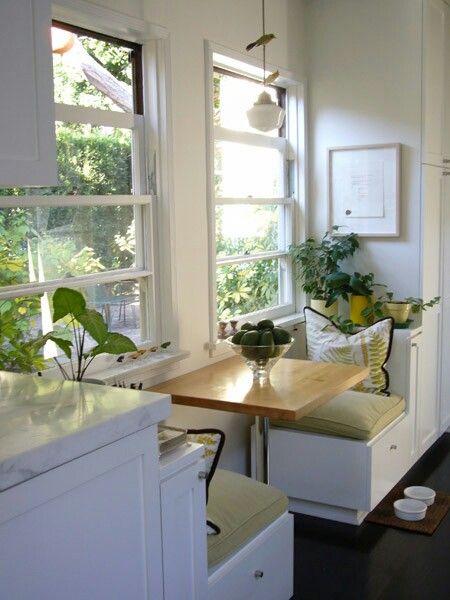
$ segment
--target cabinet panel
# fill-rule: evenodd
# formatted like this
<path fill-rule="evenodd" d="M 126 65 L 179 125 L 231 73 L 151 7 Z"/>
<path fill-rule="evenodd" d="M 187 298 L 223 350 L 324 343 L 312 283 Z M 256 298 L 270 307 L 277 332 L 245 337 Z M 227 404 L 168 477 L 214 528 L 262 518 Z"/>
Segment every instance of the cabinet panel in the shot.
<path fill-rule="evenodd" d="M 207 600 L 207 575 L 205 479 L 199 479 L 199 465 L 195 464 L 161 483 L 161 512 L 163 547 L 163 562 L 164 600 Z"/>
<path fill-rule="evenodd" d="M 445 24 L 446 8 L 443 0 L 425 0 L 423 11 L 423 149 L 423 163 L 442 165 L 443 141 L 443 119 L 445 68 Z"/>
<path fill-rule="evenodd" d="M 420 400 L 418 407 L 419 411 L 418 418 L 418 441 L 420 454 L 422 453 L 436 440 L 438 429 L 438 416 L 439 412 L 438 397 L 439 382 L 438 381 L 439 370 L 438 366 L 439 362 L 439 357 L 438 352 L 439 346 L 440 320 L 439 307 L 435 307 L 423 313 L 422 320 L 423 324 L 421 365 Z"/>
<path fill-rule="evenodd" d="M 450 5 L 445 4 L 445 61 L 444 59 L 445 77 L 444 104 L 444 119 L 443 142 L 443 152 L 446 162 L 450 161 L 450 66 Z"/>
<path fill-rule="evenodd" d="M 423 267 L 422 286 L 422 296 L 427 299 L 440 295 L 440 271 L 441 249 L 440 241 L 441 219 L 442 175 L 442 168 L 428 165 L 422 166 L 423 182 L 423 218 L 422 263 Z"/>
<path fill-rule="evenodd" d="M 0 186 L 39 185 L 52 185 L 57 182 L 52 65 L 50 34 L 50 0 L 3 0 L 0 4 L 0 104 Z"/>
<path fill-rule="evenodd" d="M 440 350 L 441 362 L 440 395 L 440 431 L 443 432 L 450 426 L 450 319 L 450 181 L 450 177 L 445 177 L 443 185 L 442 208 L 442 265 L 441 288 L 441 316 L 442 322 Z"/>

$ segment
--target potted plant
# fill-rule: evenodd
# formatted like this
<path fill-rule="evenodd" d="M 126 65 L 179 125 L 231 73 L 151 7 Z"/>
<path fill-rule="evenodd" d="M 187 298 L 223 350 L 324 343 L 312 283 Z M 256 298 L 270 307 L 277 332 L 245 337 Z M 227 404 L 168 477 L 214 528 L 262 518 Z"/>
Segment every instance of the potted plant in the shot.
<path fill-rule="evenodd" d="M 103 316 L 97 311 L 87 307 L 85 298 L 79 291 L 68 288 L 58 288 L 53 294 L 53 323 L 63 322 L 63 327 L 36 338 L 33 342 L 35 348 L 42 347 L 51 339 L 63 352 L 69 360 L 64 366 L 56 357 L 54 359 L 64 379 L 79 381 L 85 380 L 86 372 L 93 361 L 98 355 L 103 353 L 116 355 L 136 351 L 137 347 L 132 340 L 121 334 L 109 331 Z M 87 350 L 88 335 L 94 343 L 93 347 Z"/>
<path fill-rule="evenodd" d="M 327 277 L 327 285 L 334 290 L 336 294 L 348 301 L 350 306 L 350 320 L 356 325 L 366 326 L 372 324 L 377 316 L 382 318 L 383 314 L 382 310 L 383 302 L 375 298 L 374 289 L 377 286 L 385 287 L 384 284 L 375 283 L 373 273 L 363 274 L 356 272 L 351 275 L 338 270 L 338 272 L 331 274 Z"/>
<path fill-rule="evenodd" d="M 408 297 L 403 300 L 393 300 L 394 294 L 391 292 L 387 292 L 381 300 L 383 301 L 383 310 L 385 315 L 393 318 L 396 324 L 404 325 L 408 323 L 411 312 L 417 314 L 428 309 L 440 302 L 440 297 L 435 297 L 431 300 L 425 303 L 422 298 Z"/>
<path fill-rule="evenodd" d="M 337 301 L 340 295 L 339 287 L 328 286 L 328 276 L 339 271 L 339 262 L 353 255 L 359 245 L 357 235 L 353 233 L 336 236 L 339 226 L 333 226 L 331 230 L 326 232 L 320 241 L 310 238 L 300 244 L 290 246 L 289 251 L 291 257 L 296 268 L 296 277 L 300 281 L 302 288 L 311 298 L 310 303 L 311 307 L 328 317 L 337 314 Z"/>

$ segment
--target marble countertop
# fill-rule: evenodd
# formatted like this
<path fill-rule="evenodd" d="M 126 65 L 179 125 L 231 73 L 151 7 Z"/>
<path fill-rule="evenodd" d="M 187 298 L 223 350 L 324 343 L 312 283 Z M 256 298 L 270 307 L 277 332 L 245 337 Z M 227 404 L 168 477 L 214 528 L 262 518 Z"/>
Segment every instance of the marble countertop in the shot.
<path fill-rule="evenodd" d="M 60 381 L 22 374 L 0 372 L 0 491 L 22 482 L 94 450 L 161 421 L 169 416 L 171 409 L 170 395 L 68 381 Z"/>

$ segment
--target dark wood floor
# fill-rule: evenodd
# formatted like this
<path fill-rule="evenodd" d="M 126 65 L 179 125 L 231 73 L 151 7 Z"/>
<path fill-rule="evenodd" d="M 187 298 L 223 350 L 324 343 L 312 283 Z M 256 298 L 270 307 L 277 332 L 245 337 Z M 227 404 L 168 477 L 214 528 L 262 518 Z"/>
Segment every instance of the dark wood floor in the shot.
<path fill-rule="evenodd" d="M 301 515 L 295 515 L 295 600 L 450 600 L 450 511 L 432 536 L 421 535 L 368 523 L 357 527 Z M 422 484 L 450 494 L 450 434 L 444 434 L 408 473 L 404 479 L 405 484 Z"/>

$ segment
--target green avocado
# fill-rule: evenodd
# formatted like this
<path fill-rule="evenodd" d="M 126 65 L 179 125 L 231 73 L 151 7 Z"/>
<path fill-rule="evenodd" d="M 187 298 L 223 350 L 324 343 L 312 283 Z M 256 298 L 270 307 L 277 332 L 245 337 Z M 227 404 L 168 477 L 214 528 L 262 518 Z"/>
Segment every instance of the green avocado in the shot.
<path fill-rule="evenodd" d="M 250 322 L 245 322 L 241 327 L 241 332 L 242 330 L 247 331 L 256 330 L 257 328 L 257 326 Z"/>
<path fill-rule="evenodd" d="M 240 341 L 241 345 L 250 346 L 257 346 L 259 343 L 260 334 L 258 331 L 252 330 L 250 331 L 244 331 L 244 335 L 242 336 Z"/>
<path fill-rule="evenodd" d="M 274 352 L 275 347 L 274 338 L 271 330 L 266 330 L 261 333 L 259 343 L 260 348 L 259 349 L 259 358 L 263 359 L 267 359 L 272 357 Z"/>
<path fill-rule="evenodd" d="M 245 335 L 246 331 L 244 330 L 240 330 L 242 331 L 238 331 L 236 334 L 235 333 L 231 339 L 232 343 L 236 344 L 240 344 L 241 338 Z"/>
<path fill-rule="evenodd" d="M 278 327 L 274 327 L 272 331 L 274 341 L 276 345 L 285 344 L 289 343 L 291 340 L 291 334 L 286 330 Z"/>
<path fill-rule="evenodd" d="M 274 324 L 272 320 L 268 319 L 264 319 L 264 320 L 259 321 L 257 325 L 258 330 L 271 329 L 275 328 L 274 327 Z"/>

